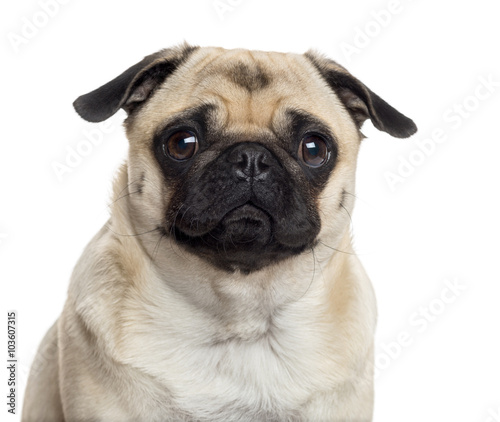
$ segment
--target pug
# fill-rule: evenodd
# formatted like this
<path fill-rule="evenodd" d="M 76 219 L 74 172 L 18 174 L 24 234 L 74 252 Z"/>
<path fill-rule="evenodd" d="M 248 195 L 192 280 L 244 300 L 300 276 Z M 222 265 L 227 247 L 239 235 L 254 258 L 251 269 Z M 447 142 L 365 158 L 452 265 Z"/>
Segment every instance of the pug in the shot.
<path fill-rule="evenodd" d="M 414 134 L 417 126 L 364 85 L 340 65 L 312 51 L 300 54 L 195 47 L 186 44 L 149 55 L 103 86 L 78 98 L 73 104 L 80 117 L 90 122 L 102 122 L 122 108 L 128 113 L 124 124 L 130 145 L 127 163 L 122 165 L 115 180 L 110 219 L 89 243 L 73 271 L 64 311 L 43 340 L 32 368 L 25 395 L 22 421 L 371 421 L 373 408 L 373 362 L 376 307 L 371 283 L 351 246 L 350 219 L 354 204 L 356 159 L 363 136 L 359 128 L 369 118 L 375 127 L 400 139 Z"/>

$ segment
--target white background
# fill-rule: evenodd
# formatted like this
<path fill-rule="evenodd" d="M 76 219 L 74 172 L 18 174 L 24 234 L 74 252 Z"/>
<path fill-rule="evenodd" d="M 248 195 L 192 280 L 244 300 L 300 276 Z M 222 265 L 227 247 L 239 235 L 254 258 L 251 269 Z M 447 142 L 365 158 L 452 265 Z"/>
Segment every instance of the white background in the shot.
<path fill-rule="evenodd" d="M 123 112 L 111 119 L 111 130 L 99 130 L 104 140 L 59 180 L 53 168 L 54 162 L 65 164 L 69 148 L 76 149 L 89 131 L 97 131 L 98 126 L 82 121 L 72 109 L 72 100 L 112 79 L 147 54 L 185 40 L 192 44 L 299 52 L 314 48 L 343 64 L 374 91 L 417 123 L 420 132 L 408 140 L 394 139 L 366 122 L 357 178 L 357 204 L 353 219 L 354 242 L 376 290 L 379 312 L 376 340 L 379 373 L 376 384 L 375 421 L 498 421 L 500 409 L 500 317 L 499 222 L 500 138 L 499 134 L 500 78 L 498 2 L 481 0 L 472 2 L 399 0 L 396 11 L 383 13 L 394 1 L 294 1 L 232 0 L 231 10 L 218 13 L 212 1 L 84 1 L 68 0 L 47 18 L 38 0 L 8 1 L 0 14 L 2 38 L 1 95 L 2 135 L 0 157 L 0 263 L 2 319 L 10 309 L 18 311 L 18 333 L 20 394 L 25 387 L 28 369 L 41 338 L 62 310 L 71 270 L 87 242 L 107 219 L 107 207 L 113 174 L 126 155 L 127 143 L 121 125 Z M 411 160 L 415 164 L 392 190 L 386 179 L 387 174 L 410 169 L 398 169 L 402 160 Z M 418 143 L 430 138 L 440 129 L 445 142 L 427 141 L 428 155 L 421 154 Z M 7 371 L 0 371 L 1 403 L 6 402 Z M 6 362 L 6 321 L 4 325 L 0 355 Z M 2 404 L 0 420 L 16 420 Z M 461 286 L 457 291 L 446 291 L 446 279 Z M 432 321 L 423 322 L 426 308 Z M 401 335 L 405 346 L 395 345 Z M 490 78 L 490 86 L 479 87 Z"/>

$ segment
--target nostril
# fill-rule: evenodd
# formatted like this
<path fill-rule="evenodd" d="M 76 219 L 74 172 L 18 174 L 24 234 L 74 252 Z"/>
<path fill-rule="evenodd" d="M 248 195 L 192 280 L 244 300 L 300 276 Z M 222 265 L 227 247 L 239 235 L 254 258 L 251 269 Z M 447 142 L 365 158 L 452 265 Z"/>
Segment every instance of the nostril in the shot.
<path fill-rule="evenodd" d="M 252 165 L 251 161 L 246 153 L 242 153 L 244 154 L 241 154 L 237 163 L 236 163 L 238 167 L 242 169 L 246 169 Z"/>
<path fill-rule="evenodd" d="M 263 173 L 263 172 L 267 171 L 267 169 L 271 166 L 268 164 L 262 159 L 262 160 L 257 161 L 256 166 L 259 171 L 259 173 Z"/>
<path fill-rule="evenodd" d="M 244 157 L 242 153 L 237 149 L 235 149 L 228 155 L 227 160 L 227 161 L 233 164 L 237 164 L 241 163 L 244 159 Z"/>

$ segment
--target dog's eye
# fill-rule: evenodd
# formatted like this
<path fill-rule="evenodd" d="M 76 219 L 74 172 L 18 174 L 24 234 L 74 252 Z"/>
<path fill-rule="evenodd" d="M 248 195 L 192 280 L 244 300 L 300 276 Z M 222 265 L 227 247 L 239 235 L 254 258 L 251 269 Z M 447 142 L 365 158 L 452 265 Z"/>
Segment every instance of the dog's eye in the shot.
<path fill-rule="evenodd" d="M 190 158 L 197 152 L 198 148 L 198 141 L 196 135 L 192 132 L 185 130 L 172 133 L 166 142 L 163 146 L 164 153 L 174 159 L 179 161 L 186 160 Z"/>
<path fill-rule="evenodd" d="M 306 135 L 302 140 L 298 152 L 299 156 L 305 164 L 311 167 L 319 167 L 326 163 L 328 159 L 329 153 L 327 145 L 324 139 L 317 135 Z"/>

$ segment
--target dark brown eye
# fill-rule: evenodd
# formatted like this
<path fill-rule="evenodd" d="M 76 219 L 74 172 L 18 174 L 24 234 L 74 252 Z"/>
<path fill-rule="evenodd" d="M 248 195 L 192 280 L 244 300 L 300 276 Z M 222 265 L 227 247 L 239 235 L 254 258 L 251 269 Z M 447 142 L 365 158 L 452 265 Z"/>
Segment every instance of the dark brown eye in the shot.
<path fill-rule="evenodd" d="M 164 153 L 174 159 L 179 161 L 186 160 L 190 158 L 197 152 L 198 148 L 198 141 L 196 136 L 193 132 L 187 131 L 180 131 L 176 132 L 171 135 L 163 146 Z"/>
<path fill-rule="evenodd" d="M 315 135 L 308 135 L 302 139 L 298 152 L 299 156 L 306 165 L 316 168 L 321 166 L 327 162 L 329 155 L 328 147 L 324 139 L 319 136 Z"/>

